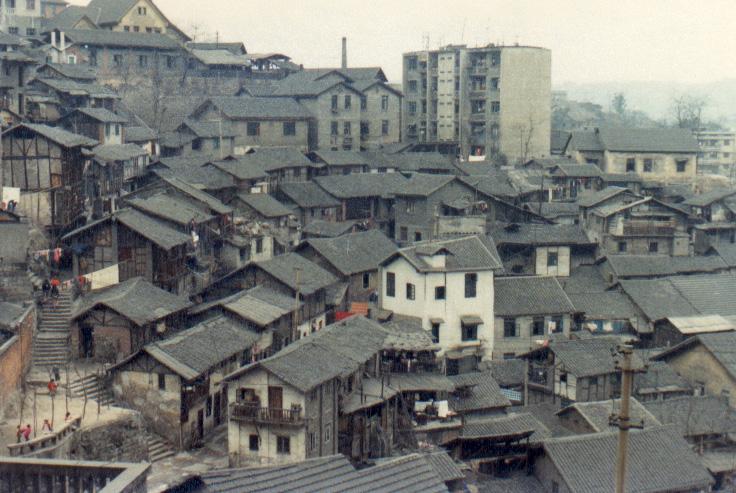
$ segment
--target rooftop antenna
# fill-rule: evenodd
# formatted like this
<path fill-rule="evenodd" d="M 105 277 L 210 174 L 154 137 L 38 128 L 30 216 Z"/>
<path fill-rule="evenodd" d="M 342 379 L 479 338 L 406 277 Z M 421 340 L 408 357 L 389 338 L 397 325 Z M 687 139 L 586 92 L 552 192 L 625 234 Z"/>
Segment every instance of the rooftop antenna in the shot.
<path fill-rule="evenodd" d="M 464 18 L 462 27 L 461 34 L 460 44 L 462 45 L 464 41 L 464 37 L 466 24 L 467 18 Z"/>
<path fill-rule="evenodd" d="M 430 38 L 429 33 L 424 32 L 422 36 L 422 45 L 425 51 L 429 51 L 430 45 Z"/>

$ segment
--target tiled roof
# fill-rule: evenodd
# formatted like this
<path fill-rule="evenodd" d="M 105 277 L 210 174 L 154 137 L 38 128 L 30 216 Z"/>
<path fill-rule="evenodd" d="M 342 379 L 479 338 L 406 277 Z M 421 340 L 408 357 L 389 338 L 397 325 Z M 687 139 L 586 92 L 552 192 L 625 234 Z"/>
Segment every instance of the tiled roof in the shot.
<path fill-rule="evenodd" d="M 724 244 L 715 245 L 709 248 L 713 251 L 730 267 L 736 267 L 736 244 L 732 244 L 728 243 Z"/>
<path fill-rule="evenodd" d="M 338 207 L 341 203 L 325 191 L 315 182 L 311 181 L 309 182 L 292 182 L 282 183 L 279 188 L 280 193 L 284 195 L 291 201 L 301 208 L 334 207 Z"/>
<path fill-rule="evenodd" d="M 228 360 L 233 356 L 241 354 L 256 343 L 260 336 L 257 332 L 224 316 L 206 320 L 190 328 L 174 334 L 163 340 L 146 345 L 143 350 L 163 365 L 168 367 L 187 380 L 192 380 L 203 374 L 212 368 Z"/>
<path fill-rule="evenodd" d="M 524 223 L 517 223 L 509 224 L 497 222 L 490 225 L 490 235 L 498 246 L 505 244 L 528 245 L 590 245 L 595 244 L 587 236 L 580 225 L 552 224 Z"/>
<path fill-rule="evenodd" d="M 128 142 L 143 142 L 157 139 L 157 134 L 153 129 L 142 126 L 131 126 L 125 128 L 125 140 Z"/>
<path fill-rule="evenodd" d="M 553 174 L 559 171 L 560 174 L 564 176 L 573 178 L 584 177 L 588 178 L 595 177 L 601 177 L 601 171 L 599 167 L 591 164 L 557 164 L 548 171 Z"/>
<path fill-rule="evenodd" d="M 93 149 L 96 158 L 107 162 L 118 161 L 125 161 L 147 155 L 146 150 L 136 144 L 102 144 Z"/>
<path fill-rule="evenodd" d="M 647 279 L 645 280 L 623 280 L 620 284 L 624 292 L 649 320 L 654 321 L 673 316 L 685 316 L 698 315 L 698 311 L 683 294 L 678 291 L 667 279 Z"/>
<path fill-rule="evenodd" d="M 439 451 L 437 452 L 425 453 L 421 456 L 429 463 L 431 467 L 444 482 L 448 482 L 456 480 L 463 479 L 465 476 L 459 465 L 452 459 L 446 451 Z"/>
<path fill-rule="evenodd" d="M 512 183 L 505 172 L 497 171 L 491 174 L 483 175 L 462 176 L 458 178 L 465 183 L 477 189 L 481 192 L 491 196 L 507 198 L 514 198 L 518 197 L 519 193 Z"/>
<path fill-rule="evenodd" d="M 390 195 L 394 192 L 402 189 L 406 184 L 408 180 L 400 174 L 396 173 L 375 174 L 371 173 L 357 173 L 359 174 L 325 176 L 317 177 L 313 180 L 331 195 L 339 199 L 373 197 L 382 197 Z"/>
<path fill-rule="evenodd" d="M 246 320 L 250 321 L 262 327 L 264 327 L 284 316 L 295 311 L 296 307 L 294 299 L 272 290 L 263 286 L 258 286 L 247 291 L 240 292 L 235 295 L 224 300 L 221 305 L 227 310 Z"/>
<path fill-rule="evenodd" d="M 695 207 L 705 207 L 736 194 L 736 189 L 718 189 L 694 196 L 684 201 L 683 204 Z"/>
<path fill-rule="evenodd" d="M 66 31 L 74 29 L 79 21 L 86 16 L 94 23 L 95 16 L 90 14 L 87 7 L 82 6 L 70 5 L 50 19 L 43 19 L 44 32 L 48 32 L 55 29 Z"/>
<path fill-rule="evenodd" d="M 240 180 L 256 180 L 266 178 L 268 174 L 265 168 L 260 164 L 247 159 L 234 158 L 236 159 L 233 159 L 213 161 L 212 166 L 225 172 Z"/>
<path fill-rule="evenodd" d="M 76 319 L 83 316 L 91 310 L 100 305 L 107 307 L 140 326 L 152 323 L 173 314 L 187 309 L 191 304 L 187 299 L 170 293 L 157 287 L 141 278 L 134 278 L 115 285 L 88 293 L 77 299 L 73 308 L 72 318 Z"/>
<path fill-rule="evenodd" d="M 160 177 L 171 178 L 176 178 L 196 189 L 201 190 L 210 190 L 214 191 L 229 188 L 237 188 L 233 176 L 217 168 L 211 167 L 203 167 L 196 164 L 191 166 L 182 166 L 172 169 L 155 169 L 151 170 Z"/>
<path fill-rule="evenodd" d="M 648 394 L 664 392 L 680 391 L 691 392 L 691 385 L 682 377 L 669 365 L 663 361 L 648 361 L 646 372 L 634 374 L 634 380 L 633 387 L 635 395 L 647 396 Z"/>
<path fill-rule="evenodd" d="M 494 310 L 496 316 L 548 315 L 559 314 L 570 314 L 575 312 L 575 308 L 555 277 L 547 277 L 509 277 L 505 278 L 499 277 L 495 278 L 494 289 L 495 293 Z"/>
<path fill-rule="evenodd" d="M 222 203 L 219 199 L 200 190 L 199 190 L 186 182 L 175 177 L 162 177 L 162 180 L 169 185 L 199 202 L 208 206 L 213 211 L 219 214 L 228 214 L 233 212 L 233 209 Z"/>
<path fill-rule="evenodd" d="M 181 124 L 192 131 L 198 138 L 231 138 L 236 136 L 237 134 L 229 121 L 199 121 L 188 118 Z"/>
<path fill-rule="evenodd" d="M 96 46 L 150 49 L 177 50 L 182 49 L 182 47 L 177 41 L 170 37 L 163 34 L 134 32 L 113 31 L 101 29 L 70 29 L 65 31 L 67 38 L 76 44 Z"/>
<path fill-rule="evenodd" d="M 736 411 L 730 407 L 727 400 L 721 397 L 713 396 L 685 396 L 645 402 L 643 406 L 663 424 L 674 424 L 683 437 L 692 437 L 704 435 L 736 434 Z"/>
<path fill-rule="evenodd" d="M 125 123 L 128 121 L 125 117 L 118 115 L 107 109 L 99 107 L 97 108 L 90 107 L 88 108 L 78 108 L 73 111 L 73 113 L 77 112 L 88 116 L 91 118 L 104 123 Z"/>
<path fill-rule="evenodd" d="M 301 294 L 310 295 L 335 283 L 337 279 L 318 265 L 295 253 L 288 253 L 266 260 L 252 263 L 292 289 L 298 289 Z M 300 273 L 300 280 L 298 286 L 296 282 L 296 273 L 297 269 Z"/>
<path fill-rule="evenodd" d="M 208 66 L 229 66 L 248 67 L 252 64 L 245 55 L 235 54 L 228 50 L 224 49 L 211 49 L 201 50 L 203 49 L 190 48 L 190 53 L 198 60 L 202 63 Z"/>
<path fill-rule="evenodd" d="M 594 432 L 607 432 L 617 429 L 616 425 L 610 423 L 610 417 L 619 413 L 621 408 L 620 399 L 613 399 L 605 401 L 583 402 L 574 403 L 558 411 L 557 415 L 563 415 L 572 412 L 577 412 L 582 416 Z M 647 408 L 641 404 L 638 400 L 632 397 L 630 400 L 630 416 L 632 424 L 642 425 L 646 428 L 663 424 L 659 422 L 655 416 L 649 412 Z"/>
<path fill-rule="evenodd" d="M 578 203 L 570 202 L 545 202 L 541 204 L 541 215 L 547 218 L 555 219 L 561 216 L 578 216 L 580 208 Z M 529 208 L 532 212 L 536 212 L 540 210 L 537 206 L 539 204 L 532 204 L 528 204 Z"/>
<path fill-rule="evenodd" d="M 653 357 L 652 359 L 667 361 L 670 356 L 677 354 L 694 346 L 700 344 L 708 350 L 712 355 L 725 369 L 730 374 L 732 378 L 736 378 L 736 332 L 722 332 L 720 333 L 700 334 L 689 338 Z"/>
<path fill-rule="evenodd" d="M 393 166 L 403 172 L 420 172 L 424 171 L 443 172 L 450 174 L 455 174 L 458 170 L 454 158 L 439 153 L 431 152 L 403 152 L 392 154 L 387 157 Z"/>
<path fill-rule="evenodd" d="M 94 12 L 97 14 L 92 19 L 99 24 L 115 23 L 121 20 L 123 16 L 131 10 L 136 4 L 136 0 L 90 0 L 87 7 L 90 12 Z"/>
<path fill-rule="evenodd" d="M 240 192 L 237 197 L 241 201 L 261 215 L 268 218 L 282 217 L 291 215 L 292 211 L 270 195 L 261 193 L 251 194 Z"/>
<path fill-rule="evenodd" d="M 617 338 L 597 337 L 589 339 L 567 340 L 552 340 L 548 346 L 555 356 L 555 361 L 563 364 L 566 371 L 577 377 L 584 377 L 610 374 L 617 372 L 613 353 L 619 342 Z M 636 366 L 642 366 L 641 362 L 634 356 Z"/>
<path fill-rule="evenodd" d="M 422 272 L 439 271 L 448 271 L 497 270 L 503 268 L 494 244 L 487 238 L 483 236 L 466 236 L 461 238 L 418 243 L 410 247 L 400 249 L 396 254 L 402 256 L 418 270 Z M 431 256 L 437 254 L 445 254 L 445 267 L 434 267 L 424 260 L 424 256 Z M 386 265 L 391 259 L 388 259 L 382 264 Z"/>
<path fill-rule="evenodd" d="M 237 158 L 248 165 L 253 163 L 262 167 L 267 171 L 273 171 L 286 168 L 303 167 L 312 167 L 313 163 L 301 152 L 297 148 L 291 147 L 261 147 L 250 153 Z"/>
<path fill-rule="evenodd" d="M 197 224 L 210 221 L 216 217 L 208 213 L 205 207 L 196 204 L 181 197 L 171 194 L 160 193 L 145 197 L 136 197 L 126 200 L 131 206 L 149 215 L 154 216 L 171 221 L 183 226 L 189 226 L 193 220 Z"/>
<path fill-rule="evenodd" d="M 400 187 L 395 190 L 396 196 L 419 196 L 426 197 L 455 180 L 455 176 L 447 175 L 441 175 L 416 173 Z"/>
<path fill-rule="evenodd" d="M 609 286 L 600 271 L 599 266 L 593 265 L 580 265 L 571 269 L 570 276 L 566 278 L 562 278 L 558 279 L 563 288 L 568 294 L 602 292 L 607 290 Z"/>
<path fill-rule="evenodd" d="M 344 165 L 369 165 L 369 158 L 364 154 L 357 151 L 335 150 L 318 150 L 313 153 L 316 156 L 326 164 L 335 166 Z"/>
<path fill-rule="evenodd" d="M 55 91 L 64 94 L 68 94 L 72 96 L 84 96 L 101 99 L 119 99 L 118 93 L 102 85 L 91 83 L 84 83 L 69 79 L 45 78 L 40 78 L 33 81 L 35 83 L 47 86 Z"/>
<path fill-rule="evenodd" d="M 186 45 L 188 48 L 202 50 L 215 50 L 224 49 L 236 55 L 247 55 L 244 43 L 240 42 L 217 42 L 187 42 Z"/>
<path fill-rule="evenodd" d="M 615 186 L 609 186 L 601 190 L 581 196 L 577 202 L 580 207 L 585 208 L 593 207 L 602 202 L 628 191 L 628 189 Z"/>
<path fill-rule="evenodd" d="M 607 257 L 606 261 L 615 275 L 620 279 L 639 277 L 660 277 L 681 274 L 703 273 L 724 271 L 729 267 L 719 256 L 696 256 L 692 257 L 686 256 L 644 255 L 612 255 Z"/>
<path fill-rule="evenodd" d="M 518 440 L 528 437 L 531 443 L 537 443 L 552 436 L 547 428 L 531 414 L 527 413 L 515 413 L 497 417 L 489 418 L 475 419 L 466 421 L 460 433 L 460 438 L 466 440 L 489 439 L 489 440 L 508 441 Z"/>
<path fill-rule="evenodd" d="M 231 97 L 214 97 L 209 100 L 229 118 L 237 120 L 240 119 L 265 119 L 269 120 L 278 119 L 288 119 L 307 120 L 313 117 L 311 113 L 294 99 L 288 98 L 257 97 L 243 96 L 233 96 Z"/>
<path fill-rule="evenodd" d="M 498 384 L 492 377 L 490 372 L 474 372 L 451 376 L 447 377 L 458 387 L 469 387 L 470 391 L 469 395 L 455 393 L 450 399 L 450 406 L 456 411 L 460 413 L 472 413 L 509 407 L 511 403 L 502 392 Z"/>
<path fill-rule="evenodd" d="M 315 238 L 304 241 L 304 245 L 309 245 L 322 257 L 345 276 L 367 271 L 377 270 L 380 263 L 393 254 L 398 250 L 395 244 L 379 230 L 373 229 L 367 231 L 344 235 L 334 238 Z"/>
<path fill-rule="evenodd" d="M 46 67 L 50 70 L 58 73 L 63 76 L 74 80 L 95 81 L 97 78 L 97 72 L 95 68 L 87 65 L 63 63 L 47 63 L 39 68 L 38 71 L 41 72 Z"/>
<path fill-rule="evenodd" d="M 177 246 L 188 244 L 191 240 L 191 237 L 169 226 L 164 222 L 153 218 L 143 213 L 131 208 L 118 211 L 114 216 L 121 223 L 157 245 L 165 250 L 169 250 Z"/>
<path fill-rule="evenodd" d="M 315 237 L 333 238 L 351 232 L 357 223 L 355 220 L 341 221 L 335 221 L 315 220 L 310 222 L 301 229 L 303 234 Z"/>
<path fill-rule="evenodd" d="M 524 375 L 527 366 L 526 361 L 519 359 L 510 359 L 506 360 L 491 360 L 484 362 L 493 377 L 501 387 L 508 387 L 522 385 L 524 381 Z"/>
<path fill-rule="evenodd" d="M 638 492 L 685 491 L 707 489 L 712 482 L 712 478 L 688 445 L 672 427 L 655 427 L 647 429 L 631 431 L 629 435 L 626 487 L 627 491 Z M 543 442 L 544 451 L 559 472 L 571 493 L 608 493 L 615 490 L 615 477 L 617 438 L 618 433 L 612 432 L 548 439 Z"/>
<path fill-rule="evenodd" d="M 569 293 L 568 296 L 574 307 L 576 312 L 584 312 L 587 319 L 618 320 L 632 319 L 636 317 L 636 311 L 630 300 L 622 293 L 618 291 L 608 291 L 604 292 L 591 292 Z"/>
<path fill-rule="evenodd" d="M 699 145 L 689 129 L 671 128 L 612 128 L 601 128 L 596 131 L 573 132 L 573 147 L 579 150 L 600 151 L 604 150 L 618 152 L 652 152 L 675 153 L 699 153 Z"/>
<path fill-rule="evenodd" d="M 94 147 L 98 142 L 85 136 L 66 131 L 60 128 L 39 124 L 21 123 L 3 132 L 3 134 L 6 134 L 27 129 L 44 137 L 64 147 Z"/>

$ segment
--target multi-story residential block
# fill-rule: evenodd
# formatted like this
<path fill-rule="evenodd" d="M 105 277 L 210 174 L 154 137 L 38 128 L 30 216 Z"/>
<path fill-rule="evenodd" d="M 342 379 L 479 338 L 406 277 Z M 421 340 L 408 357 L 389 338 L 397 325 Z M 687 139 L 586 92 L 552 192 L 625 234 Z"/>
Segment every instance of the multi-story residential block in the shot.
<path fill-rule="evenodd" d="M 0 8 L 0 31 L 11 34 L 27 36 L 34 36 L 40 33 L 41 27 L 42 13 L 41 8 L 41 0 L 6 0 Z"/>
<path fill-rule="evenodd" d="M 689 130 L 676 128 L 597 128 L 591 131 L 573 131 L 563 153 L 581 163 L 595 164 L 605 173 L 613 173 L 617 174 L 632 173 L 640 175 L 644 180 L 668 183 L 692 183 L 697 172 L 699 147 L 697 142 Z"/>
<path fill-rule="evenodd" d="M 712 172 L 730 175 L 732 169 L 736 163 L 736 132 L 729 130 L 699 130 L 694 132 L 694 134 L 700 148 L 698 155 L 698 161 L 699 171 L 704 172 Z"/>
<path fill-rule="evenodd" d="M 69 3 L 65 0 L 40 0 L 41 14 L 44 19 L 49 19 L 55 16 L 69 6 Z"/>
<path fill-rule="evenodd" d="M 432 338 L 441 348 L 438 356 L 445 358 L 445 367 L 448 375 L 473 368 L 480 359 L 491 359 L 494 342 L 494 272 L 503 267 L 494 246 L 484 236 L 468 236 L 458 239 L 422 243 L 400 250 L 381 264 L 382 287 L 380 301 L 382 309 L 392 311 L 395 317 L 410 317 L 420 321 L 424 330 L 431 332 Z"/>
<path fill-rule="evenodd" d="M 406 53 L 403 58 L 404 107 L 403 112 L 403 137 L 405 141 L 431 145 L 452 152 L 459 152 L 462 157 L 504 155 L 511 161 L 524 162 L 533 157 L 544 157 L 550 155 L 551 109 L 551 51 L 543 48 L 522 46 L 490 46 L 470 48 L 464 45 L 443 47 L 437 50 Z"/>

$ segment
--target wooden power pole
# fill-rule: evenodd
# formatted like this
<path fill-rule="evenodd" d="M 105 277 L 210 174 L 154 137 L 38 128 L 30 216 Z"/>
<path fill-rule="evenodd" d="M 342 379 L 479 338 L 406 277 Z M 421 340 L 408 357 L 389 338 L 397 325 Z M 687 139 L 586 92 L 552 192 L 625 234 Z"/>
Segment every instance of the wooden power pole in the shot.
<path fill-rule="evenodd" d="M 622 377 L 620 407 L 619 414 L 611 416 L 611 423 L 619 428 L 616 467 L 616 493 L 625 493 L 625 485 L 627 466 L 627 454 L 629 431 L 632 428 L 642 428 L 642 424 L 632 424 L 630 413 L 630 399 L 634 373 L 641 370 L 632 368 L 632 358 L 633 350 L 631 346 L 627 345 L 622 345 L 618 347 L 617 351 L 621 358 L 619 363 L 617 360 L 617 367 L 622 371 Z"/>

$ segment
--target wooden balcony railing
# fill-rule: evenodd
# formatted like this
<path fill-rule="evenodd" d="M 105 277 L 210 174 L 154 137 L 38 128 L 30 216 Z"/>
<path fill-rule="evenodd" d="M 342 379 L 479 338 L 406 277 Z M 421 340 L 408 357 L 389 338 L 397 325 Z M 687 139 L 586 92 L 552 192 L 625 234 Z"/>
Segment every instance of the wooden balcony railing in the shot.
<path fill-rule="evenodd" d="M 239 402 L 230 404 L 230 416 L 232 420 L 255 423 L 286 425 L 302 425 L 304 421 L 301 408 L 285 409 L 278 408 L 258 407 L 252 404 Z"/>
<path fill-rule="evenodd" d="M 57 446 L 81 426 L 81 417 L 77 417 L 67 422 L 56 431 L 30 440 L 8 445 L 8 455 L 12 457 L 17 457 L 29 455 L 44 450 L 52 449 Z"/>
<path fill-rule="evenodd" d="M 675 228 L 672 224 L 666 223 L 649 222 L 647 223 L 634 223 L 624 224 L 623 233 L 624 235 L 657 236 L 672 236 L 675 232 Z"/>

